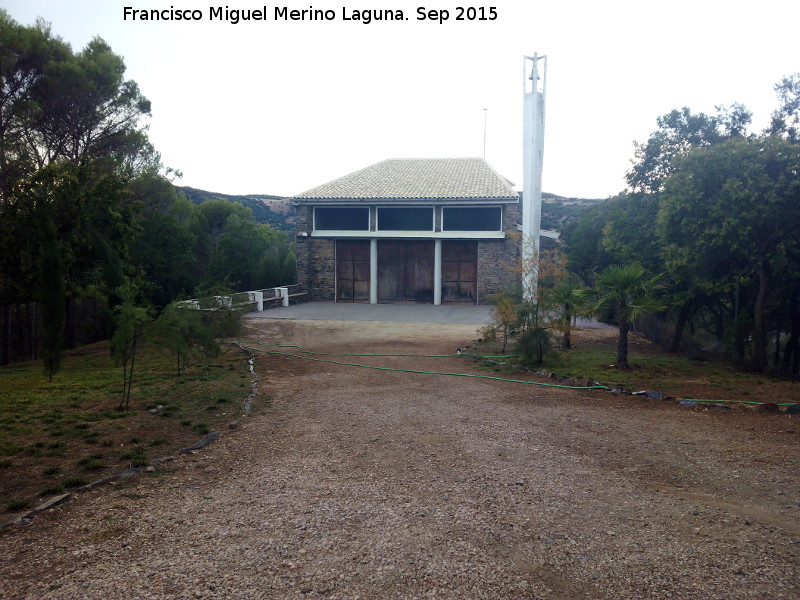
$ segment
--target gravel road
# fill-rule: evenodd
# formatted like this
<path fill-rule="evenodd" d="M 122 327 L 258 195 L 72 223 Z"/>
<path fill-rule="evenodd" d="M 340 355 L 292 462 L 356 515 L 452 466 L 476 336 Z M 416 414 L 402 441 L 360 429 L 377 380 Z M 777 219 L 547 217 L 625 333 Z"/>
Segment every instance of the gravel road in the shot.
<path fill-rule="evenodd" d="M 47 598 L 414 599 L 646 599 L 800 598 L 800 462 L 798 422 L 786 416 L 694 410 L 671 403 L 614 396 L 606 392 L 555 389 L 477 379 L 378 371 L 279 357 L 257 356 L 256 367 L 268 404 L 210 447 L 161 466 L 154 474 L 89 492 L 0 536 L 0 598 Z M 252 321 L 250 336 L 271 343 L 298 343 L 310 351 L 448 353 L 475 337 L 475 326 L 367 322 L 273 321 Z M 482 372 L 459 359 L 365 358 L 360 362 L 403 368 Z"/>

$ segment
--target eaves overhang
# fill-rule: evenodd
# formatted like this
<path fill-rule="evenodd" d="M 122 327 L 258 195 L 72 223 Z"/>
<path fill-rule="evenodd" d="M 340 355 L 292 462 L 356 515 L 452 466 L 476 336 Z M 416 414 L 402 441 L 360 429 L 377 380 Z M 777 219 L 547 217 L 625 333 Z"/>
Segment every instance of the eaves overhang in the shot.
<path fill-rule="evenodd" d="M 383 204 L 400 205 L 436 205 L 453 204 L 457 205 L 478 204 L 484 205 L 489 204 L 518 204 L 518 197 L 513 197 L 465 198 L 461 197 L 447 198 L 438 197 L 430 198 L 309 198 L 293 198 L 294 205 L 328 205 L 332 206 L 339 205 L 379 205 Z"/>

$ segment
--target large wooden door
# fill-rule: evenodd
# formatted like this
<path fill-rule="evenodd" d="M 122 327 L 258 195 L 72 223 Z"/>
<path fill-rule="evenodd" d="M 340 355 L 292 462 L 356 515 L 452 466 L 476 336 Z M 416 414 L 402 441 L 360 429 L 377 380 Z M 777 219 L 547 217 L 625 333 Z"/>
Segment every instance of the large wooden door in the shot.
<path fill-rule="evenodd" d="M 378 240 L 378 302 L 417 303 L 433 303 L 434 263 L 434 242 L 430 240 Z"/>
<path fill-rule="evenodd" d="M 475 304 L 477 300 L 477 241 L 455 241 L 443 240 L 442 245 L 442 304 Z"/>
<path fill-rule="evenodd" d="M 370 240 L 336 240 L 336 302 L 346 302 L 369 303 L 370 297 Z"/>

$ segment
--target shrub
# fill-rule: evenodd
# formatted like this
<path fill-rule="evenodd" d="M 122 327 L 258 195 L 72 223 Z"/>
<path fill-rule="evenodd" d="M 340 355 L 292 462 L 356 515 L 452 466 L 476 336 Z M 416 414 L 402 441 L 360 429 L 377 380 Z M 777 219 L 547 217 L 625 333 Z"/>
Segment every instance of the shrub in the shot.
<path fill-rule="evenodd" d="M 550 334 L 547 330 L 537 327 L 528 327 L 519 337 L 515 346 L 515 352 L 521 356 L 521 359 L 524 364 L 537 365 L 542 363 L 546 353 L 550 350 L 551 346 Z"/>

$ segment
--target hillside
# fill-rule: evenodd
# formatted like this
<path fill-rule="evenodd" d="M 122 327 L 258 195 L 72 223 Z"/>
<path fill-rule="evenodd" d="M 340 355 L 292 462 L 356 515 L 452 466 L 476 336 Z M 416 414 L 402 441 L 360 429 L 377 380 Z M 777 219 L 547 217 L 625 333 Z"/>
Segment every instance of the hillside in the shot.
<path fill-rule="evenodd" d="M 186 186 L 176 186 L 177 190 L 185 194 L 187 198 L 195 204 L 199 204 L 207 200 L 222 199 L 234 202 L 238 202 L 251 209 L 256 221 L 267 224 L 279 230 L 292 231 L 294 227 L 295 210 L 290 200 L 280 196 L 256 194 L 252 195 L 232 195 L 202 190 Z"/>
<path fill-rule="evenodd" d="M 604 200 L 599 199 L 569 198 L 547 193 L 543 193 L 542 211 L 541 218 L 541 228 L 549 230 L 562 231 L 567 224 L 577 220 L 584 211 L 596 205 Z"/>
<path fill-rule="evenodd" d="M 294 229 L 295 209 L 290 199 L 279 196 L 262 194 L 244 195 L 233 195 L 207 191 L 185 186 L 175 186 L 178 190 L 184 193 L 189 200 L 197 204 L 207 200 L 218 198 L 241 203 L 251 209 L 256 220 L 281 230 L 290 231 Z M 602 199 L 569 198 L 553 194 L 543 193 L 543 199 L 541 225 L 543 229 L 562 231 L 567 224 L 578 219 L 582 212 L 602 201 Z"/>

